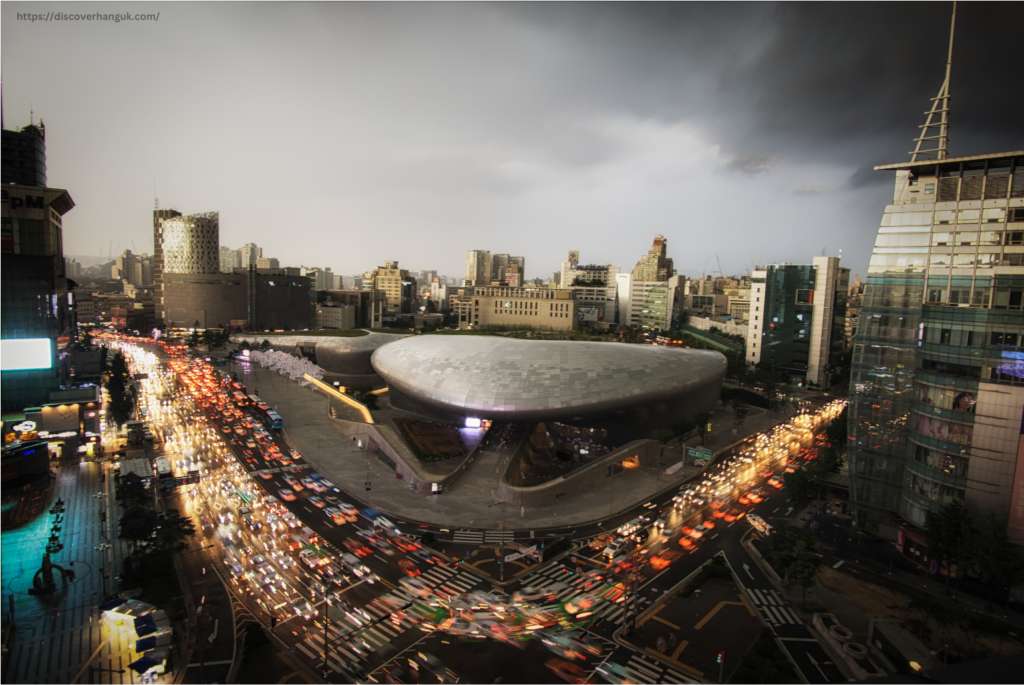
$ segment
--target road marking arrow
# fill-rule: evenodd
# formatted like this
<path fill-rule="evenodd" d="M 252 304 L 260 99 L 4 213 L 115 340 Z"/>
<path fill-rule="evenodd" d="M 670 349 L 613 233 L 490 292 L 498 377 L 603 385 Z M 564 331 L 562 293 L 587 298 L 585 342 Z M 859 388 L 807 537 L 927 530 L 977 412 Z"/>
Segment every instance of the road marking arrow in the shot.
<path fill-rule="evenodd" d="M 744 570 L 753 581 L 754 577 L 750 571 L 750 568 L 748 564 L 744 563 L 742 566 Z"/>
<path fill-rule="evenodd" d="M 828 683 L 829 679 L 825 674 L 818 663 L 810 653 L 807 653 L 807 656 L 811 664 L 815 666 L 826 682 Z"/>
<path fill-rule="evenodd" d="M 788 516 L 792 513 L 794 509 L 793 507 L 790 507 L 787 509 L 786 516 Z"/>

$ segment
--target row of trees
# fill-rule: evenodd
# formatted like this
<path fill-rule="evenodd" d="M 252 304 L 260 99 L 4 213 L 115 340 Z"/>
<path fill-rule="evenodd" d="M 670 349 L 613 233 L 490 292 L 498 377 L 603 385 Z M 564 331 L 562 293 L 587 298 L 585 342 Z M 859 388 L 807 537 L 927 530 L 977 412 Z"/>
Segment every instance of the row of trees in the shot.
<path fill-rule="evenodd" d="M 927 513 L 925 522 L 926 538 L 929 554 L 944 564 L 949 571 L 946 576 L 946 587 L 947 591 L 954 569 L 969 569 L 990 587 L 989 601 L 990 605 L 996 592 L 1024 581 L 1024 562 L 1009 543 L 1005 521 L 990 510 L 975 521 L 960 499 L 955 499 L 936 511 Z"/>
<path fill-rule="evenodd" d="M 113 354 L 108 354 L 105 386 L 108 396 L 106 411 L 107 418 L 119 428 L 130 419 L 135 403 L 134 392 L 127 363 L 123 353 L 119 350 L 115 350 Z"/>
<path fill-rule="evenodd" d="M 180 516 L 176 510 L 170 510 L 166 517 L 161 518 L 149 504 L 153 496 L 137 474 L 131 473 L 122 478 L 117 490 L 117 497 L 124 507 L 124 513 L 120 521 L 120 538 L 128 543 L 132 554 L 147 554 L 156 555 L 183 551 L 187 549 L 186 539 L 195 534 L 195 527 L 190 518 Z"/>

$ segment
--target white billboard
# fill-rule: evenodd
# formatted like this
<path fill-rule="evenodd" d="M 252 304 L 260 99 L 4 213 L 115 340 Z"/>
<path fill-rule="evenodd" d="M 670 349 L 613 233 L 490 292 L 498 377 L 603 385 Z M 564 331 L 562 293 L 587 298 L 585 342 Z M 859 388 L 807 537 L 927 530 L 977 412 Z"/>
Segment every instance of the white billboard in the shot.
<path fill-rule="evenodd" d="M 0 367 L 3 371 L 41 369 L 48 369 L 52 367 L 53 359 L 51 340 L 47 338 L 30 338 L 28 339 L 7 339 L 0 341 Z"/>

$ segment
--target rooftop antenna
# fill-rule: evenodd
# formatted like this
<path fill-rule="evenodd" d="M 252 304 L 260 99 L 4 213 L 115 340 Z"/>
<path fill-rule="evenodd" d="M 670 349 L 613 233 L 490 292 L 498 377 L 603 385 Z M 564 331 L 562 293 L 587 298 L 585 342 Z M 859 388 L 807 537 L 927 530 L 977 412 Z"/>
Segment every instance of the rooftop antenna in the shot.
<path fill-rule="evenodd" d="M 931 99 L 933 103 L 931 110 L 927 112 L 926 124 L 919 126 L 922 130 L 919 138 L 915 139 L 917 144 L 914 151 L 910 153 L 912 155 L 911 162 L 923 161 L 929 159 L 943 160 L 947 158 L 948 131 L 949 125 L 949 91 L 956 8 L 956 3 L 954 0 L 951 24 L 945 78 L 937 96 Z M 935 147 L 922 149 L 926 141 Z M 932 130 L 937 128 L 937 133 Z"/>

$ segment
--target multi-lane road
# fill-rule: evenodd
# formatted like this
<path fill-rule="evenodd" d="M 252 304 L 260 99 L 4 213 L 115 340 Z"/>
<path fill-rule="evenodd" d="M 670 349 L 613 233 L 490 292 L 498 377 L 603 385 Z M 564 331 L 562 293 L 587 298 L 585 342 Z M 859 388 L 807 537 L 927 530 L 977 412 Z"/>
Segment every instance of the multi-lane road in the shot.
<path fill-rule="evenodd" d="M 276 431 L 268 429 L 211 367 L 174 349 L 161 350 L 154 345 L 124 345 L 134 372 L 148 374 L 141 403 L 165 453 L 180 474 L 201 468 L 202 483 L 182 486 L 184 505 L 211 547 L 205 552 L 226 562 L 217 570 L 236 594 L 241 610 L 268 626 L 275 616 L 274 633 L 318 671 L 326 667 L 328 678 L 427 678 L 432 671 L 426 661 L 413 668 L 420 652 L 443 663 L 448 677 L 475 682 L 550 682 L 554 677 L 593 679 L 616 663 L 640 682 L 683 682 L 687 675 L 614 642 L 614 634 L 716 553 L 724 552 L 756 610 L 772 628 L 809 682 L 833 682 L 843 678 L 797 615 L 741 546 L 753 532 L 745 518 L 751 512 L 778 526 L 793 513 L 781 491 L 766 484 L 770 478 L 804 463 L 797 455 L 813 456 L 813 418 L 809 416 L 724 454 L 695 481 L 698 491 L 683 499 L 675 489 L 593 526 L 537 532 L 547 537 L 572 536 L 580 549 L 523 575 L 514 583 L 497 588 L 480 575 L 380 528 L 377 514 L 336 484 L 328 484 Z M 509 629 L 517 592 L 526 587 L 552 591 L 539 604 L 564 607 L 595 600 L 587 620 L 571 615 L 568 636 L 595 646 L 594 653 L 580 649 L 568 659 L 555 638 L 560 630 L 553 622 Z M 327 506 L 352 505 L 359 513 L 348 520 L 326 515 Z M 606 555 L 607 538 L 628 538 L 624 555 Z M 639 517 L 639 529 L 626 535 L 604 533 Z M 391 517 L 402 532 L 418 533 L 418 525 Z M 740 503 L 752 488 L 761 491 L 761 502 Z M 313 532 L 300 544 L 292 541 L 305 527 Z M 537 639 L 523 641 L 524 632 L 536 628 Z M 837 405 L 818 410 L 830 416 L 838 412 Z M 469 616 L 471 621 L 446 621 L 445 617 Z"/>

